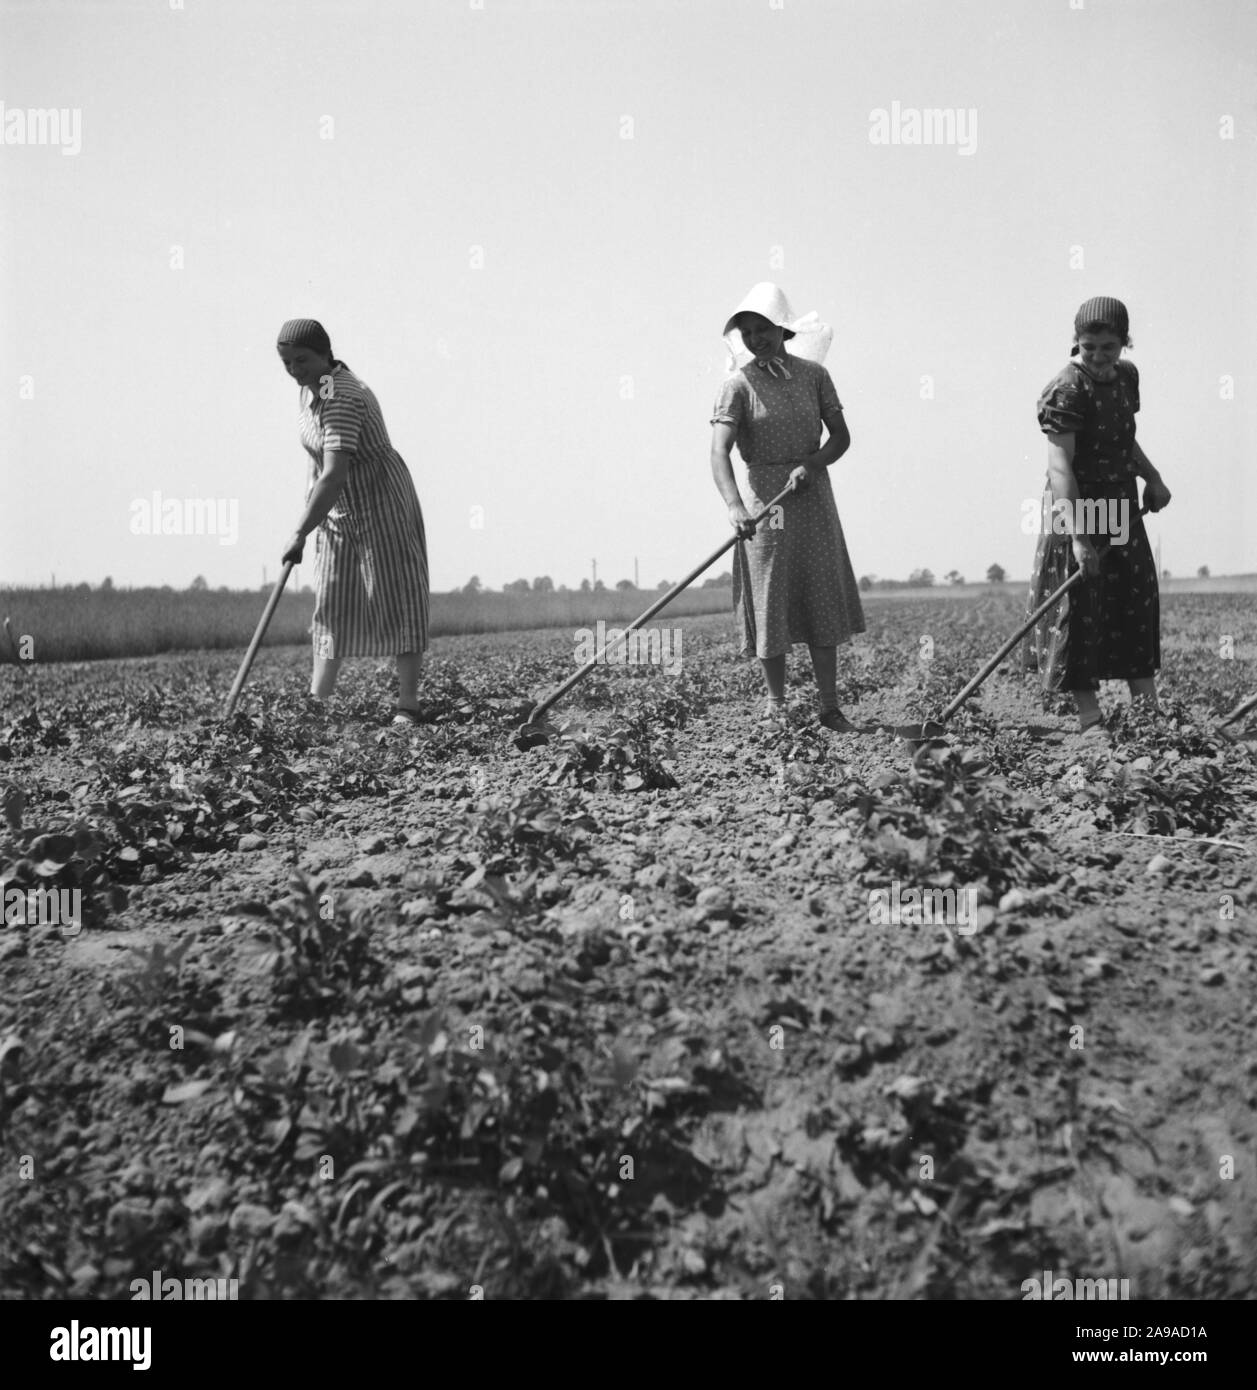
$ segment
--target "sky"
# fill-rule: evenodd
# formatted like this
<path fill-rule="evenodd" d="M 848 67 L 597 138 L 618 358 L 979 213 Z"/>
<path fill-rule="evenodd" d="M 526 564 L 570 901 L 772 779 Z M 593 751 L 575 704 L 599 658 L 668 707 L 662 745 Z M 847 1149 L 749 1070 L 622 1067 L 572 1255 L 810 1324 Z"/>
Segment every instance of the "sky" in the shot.
<path fill-rule="evenodd" d="M 423 504 L 434 590 L 549 575 L 556 585 L 639 576 L 644 587 L 680 577 L 730 534 L 709 466 L 711 408 L 726 369 L 721 327 L 753 283 L 779 282 L 799 315 L 815 310 L 835 329 L 828 359 L 854 442 L 830 473 L 856 574 L 1029 572 L 1035 540 L 1023 530 L 1024 503 L 1042 490 L 1047 448 L 1034 416 L 1038 393 L 1067 360 L 1075 309 L 1096 293 L 1126 302 L 1143 397 L 1137 436 L 1174 496 L 1148 529 L 1173 575 L 1257 571 L 1257 177 L 1257 7 L 1232 0 L 858 0 L 127 0 L 0 2 L 0 508 L 0 585 L 87 583 L 256 586 L 270 576 L 303 508 L 307 464 L 296 431 L 297 398 L 273 346 L 284 319 L 315 316 L 329 329 L 336 354 L 373 388 Z M 201 534 L 142 534 L 156 492 Z M 908 112 L 952 112 L 930 144 L 903 140 Z M 65 113 L 41 128 L 28 111 Z"/>

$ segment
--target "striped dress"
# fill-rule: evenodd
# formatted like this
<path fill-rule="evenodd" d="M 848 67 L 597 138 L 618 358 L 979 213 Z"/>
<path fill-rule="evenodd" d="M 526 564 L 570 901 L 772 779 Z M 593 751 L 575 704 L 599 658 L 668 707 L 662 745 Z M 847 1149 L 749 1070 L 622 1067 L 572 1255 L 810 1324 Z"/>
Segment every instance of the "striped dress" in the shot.
<path fill-rule="evenodd" d="M 741 628 L 743 654 L 772 659 L 799 641 L 818 647 L 838 646 L 865 629 L 864 615 L 827 469 L 783 503 L 780 516 L 760 524 L 751 540 L 737 543 L 733 554 L 734 604 Z M 825 367 L 785 352 L 780 359 L 790 376 L 774 376 L 753 361 L 726 379 L 716 401 L 710 422 L 734 425 L 736 448 L 747 466 L 748 508 L 755 514 L 786 486 L 791 472 L 803 458 L 819 449 L 824 414 L 843 410 L 832 379 Z"/>
<path fill-rule="evenodd" d="M 301 442 L 312 459 L 308 495 L 322 472 L 324 450 L 337 450 L 351 455 L 347 481 L 335 505 L 316 531 L 315 609 L 311 628 L 315 655 L 325 658 L 384 656 L 424 652 L 428 643 L 429 577 L 424 520 L 414 484 L 404 460 L 391 444 L 376 396 L 339 360 L 333 366 L 327 400 L 303 389 L 299 426 Z"/>

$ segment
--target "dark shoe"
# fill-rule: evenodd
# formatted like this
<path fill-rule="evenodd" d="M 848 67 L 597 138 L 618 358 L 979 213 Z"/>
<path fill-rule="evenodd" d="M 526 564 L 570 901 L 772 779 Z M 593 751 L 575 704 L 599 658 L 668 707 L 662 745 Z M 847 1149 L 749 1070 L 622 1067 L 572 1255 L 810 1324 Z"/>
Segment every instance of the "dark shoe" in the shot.
<path fill-rule="evenodd" d="M 825 728 L 831 731 L 841 733 L 853 733 L 858 732 L 857 727 L 850 722 L 841 709 L 836 708 L 831 710 L 823 711 L 819 716 L 819 723 Z"/>

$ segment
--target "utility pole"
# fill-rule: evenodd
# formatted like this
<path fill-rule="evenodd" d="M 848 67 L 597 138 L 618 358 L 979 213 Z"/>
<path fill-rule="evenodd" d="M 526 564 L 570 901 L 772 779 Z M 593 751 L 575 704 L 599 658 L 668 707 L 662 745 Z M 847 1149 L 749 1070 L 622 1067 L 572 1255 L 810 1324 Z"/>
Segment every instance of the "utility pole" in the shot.
<path fill-rule="evenodd" d="M 597 563 L 596 558 L 591 560 L 592 570 L 592 585 L 596 587 L 597 579 Z"/>

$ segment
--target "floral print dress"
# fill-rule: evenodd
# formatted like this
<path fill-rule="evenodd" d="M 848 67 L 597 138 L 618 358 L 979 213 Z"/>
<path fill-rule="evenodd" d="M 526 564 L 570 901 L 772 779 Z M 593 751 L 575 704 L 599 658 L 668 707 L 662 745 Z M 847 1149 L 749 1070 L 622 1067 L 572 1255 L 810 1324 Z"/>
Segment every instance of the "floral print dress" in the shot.
<path fill-rule="evenodd" d="M 1100 576 L 1076 585 L 1036 626 L 1025 642 L 1026 668 L 1038 671 L 1044 692 L 1096 691 L 1101 680 L 1150 678 L 1160 667 L 1159 591 L 1154 560 L 1139 509 L 1134 453 L 1136 413 L 1140 408 L 1138 371 L 1132 362 L 1118 360 L 1115 380 L 1100 382 L 1079 363 L 1069 363 L 1045 388 L 1038 400 L 1038 422 L 1044 434 L 1075 434 L 1073 469 L 1080 499 L 1092 505 L 1081 509 L 1079 532 L 1091 535 L 1102 552 Z M 1050 526 L 1050 484 L 1044 496 L 1043 524 L 1035 556 L 1028 612 L 1039 605 L 1077 569 L 1070 537 Z"/>

